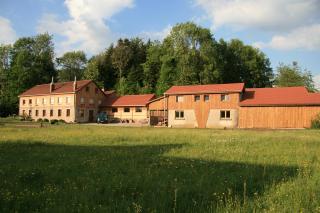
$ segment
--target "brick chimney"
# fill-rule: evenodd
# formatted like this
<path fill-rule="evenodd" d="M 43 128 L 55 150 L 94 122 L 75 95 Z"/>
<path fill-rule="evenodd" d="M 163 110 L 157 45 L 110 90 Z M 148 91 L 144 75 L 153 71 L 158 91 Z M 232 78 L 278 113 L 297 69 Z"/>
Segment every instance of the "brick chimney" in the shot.
<path fill-rule="evenodd" d="M 76 75 L 74 80 L 73 87 L 73 91 L 76 91 L 77 87 L 77 84 Z"/>
<path fill-rule="evenodd" d="M 54 81 L 52 76 L 52 80 L 50 84 L 50 93 L 52 93 L 54 89 Z"/>

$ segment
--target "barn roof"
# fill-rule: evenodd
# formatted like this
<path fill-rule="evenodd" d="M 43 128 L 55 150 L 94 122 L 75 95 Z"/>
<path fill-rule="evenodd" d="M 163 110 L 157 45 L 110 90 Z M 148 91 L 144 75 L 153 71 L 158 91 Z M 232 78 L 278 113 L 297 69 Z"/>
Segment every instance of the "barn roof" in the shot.
<path fill-rule="evenodd" d="M 54 83 L 54 88 L 52 92 L 50 94 L 50 84 L 45 84 L 37 85 L 27 90 L 21 94 L 19 95 L 22 96 L 30 96 L 43 95 L 56 94 L 71 93 L 76 92 L 74 91 L 73 90 L 73 85 L 74 81 L 69 81 L 71 82 L 64 82 Z M 85 86 L 89 84 L 93 80 L 80 80 L 78 81 L 77 82 L 77 87 L 76 91 L 79 91 L 80 90 Z"/>
<path fill-rule="evenodd" d="M 276 106 L 283 105 L 281 106 L 298 105 L 320 105 L 320 93 L 309 93 L 305 87 L 283 87 L 281 88 L 250 88 L 246 89 L 240 102 L 240 106 Z"/>
<path fill-rule="evenodd" d="M 126 95 L 118 97 L 114 96 L 106 99 L 102 106 L 146 106 L 150 100 L 151 100 L 156 96 L 153 94 L 142 94 L 140 95 Z"/>
<path fill-rule="evenodd" d="M 178 86 L 173 86 L 164 93 L 166 94 L 189 94 L 208 93 L 218 93 L 237 92 L 242 92 L 244 88 L 244 83 L 230 83 L 226 84 L 218 84 L 198 85 Z"/>

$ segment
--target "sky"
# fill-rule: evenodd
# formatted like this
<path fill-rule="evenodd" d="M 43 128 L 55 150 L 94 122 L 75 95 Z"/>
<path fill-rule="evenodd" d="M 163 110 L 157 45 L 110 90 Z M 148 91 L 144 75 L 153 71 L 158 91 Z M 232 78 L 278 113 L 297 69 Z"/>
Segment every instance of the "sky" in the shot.
<path fill-rule="evenodd" d="M 270 58 L 274 71 L 280 63 L 290 64 L 294 61 L 298 62 L 301 67 L 312 72 L 316 84 L 320 89 L 320 0 L 190 0 L 22 0 L 0 0 L 0 44 L 7 44 L 12 43 L 18 38 L 46 32 L 53 35 L 56 55 L 60 56 L 65 52 L 75 50 L 83 50 L 89 56 L 100 52 L 121 37 L 140 37 L 161 40 L 167 36 L 174 25 L 181 22 L 192 21 L 199 25 L 210 29 L 216 40 L 222 38 L 226 40 L 237 38 L 260 49 Z"/>

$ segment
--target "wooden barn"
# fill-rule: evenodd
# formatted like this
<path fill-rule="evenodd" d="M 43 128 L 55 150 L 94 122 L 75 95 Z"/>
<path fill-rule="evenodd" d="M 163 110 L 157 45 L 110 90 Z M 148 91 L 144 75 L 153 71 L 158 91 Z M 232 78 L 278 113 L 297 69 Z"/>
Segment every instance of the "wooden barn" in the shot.
<path fill-rule="evenodd" d="M 229 84 L 196 85 L 186 86 L 174 86 L 165 92 L 164 96 L 149 102 L 150 119 L 157 121 L 150 124 L 166 124 L 170 127 L 213 128 L 310 128 L 312 120 L 320 113 L 320 93 L 309 93 L 305 87 L 264 88 L 245 88 L 243 83 L 233 83 Z M 158 121 L 166 121 L 164 122 L 156 122 Z"/>

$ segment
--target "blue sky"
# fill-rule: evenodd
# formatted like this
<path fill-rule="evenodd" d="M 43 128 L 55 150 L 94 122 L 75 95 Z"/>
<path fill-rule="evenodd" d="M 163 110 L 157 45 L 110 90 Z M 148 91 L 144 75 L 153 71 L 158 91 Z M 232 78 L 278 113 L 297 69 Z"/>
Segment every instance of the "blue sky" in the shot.
<path fill-rule="evenodd" d="M 179 22 L 192 21 L 204 27 L 210 28 L 216 39 L 223 38 L 227 40 L 234 38 L 239 38 L 247 44 L 253 45 L 261 49 L 271 60 L 273 68 L 277 67 L 280 62 L 289 63 L 293 61 L 298 61 L 300 65 L 313 73 L 316 82 L 320 82 L 320 0 L 229 0 L 114 0 L 0 0 L 0 43 L 13 43 L 18 37 L 36 35 L 37 33 L 48 32 L 54 35 L 55 49 L 58 56 L 67 51 L 82 49 L 89 55 L 96 54 L 121 37 L 133 37 L 137 36 L 154 39 L 162 39 L 170 32 L 170 28 Z"/>

